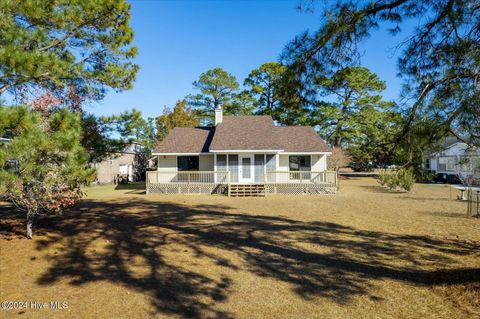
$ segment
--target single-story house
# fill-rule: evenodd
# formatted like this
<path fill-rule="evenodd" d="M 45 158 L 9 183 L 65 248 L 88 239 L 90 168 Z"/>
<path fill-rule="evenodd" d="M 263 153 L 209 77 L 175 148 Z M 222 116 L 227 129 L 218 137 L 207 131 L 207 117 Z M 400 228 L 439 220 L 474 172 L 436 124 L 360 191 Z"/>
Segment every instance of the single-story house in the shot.
<path fill-rule="evenodd" d="M 424 165 L 424 169 L 431 171 L 439 175 L 445 175 L 445 179 L 447 182 L 449 176 L 456 175 L 461 172 L 467 172 L 477 168 L 480 164 L 480 149 L 473 148 L 464 142 L 454 137 L 447 137 L 436 150 L 428 153 L 425 158 Z"/>
<path fill-rule="evenodd" d="M 275 126 L 271 116 L 223 116 L 222 109 L 215 109 L 215 127 L 175 128 L 157 145 L 152 154 L 157 157 L 158 169 L 147 173 L 147 193 L 177 194 L 214 193 L 235 196 L 263 196 L 267 194 L 330 194 L 336 192 L 336 173 L 327 171 L 327 159 L 332 150 L 319 136 L 313 128 L 304 126 Z"/>

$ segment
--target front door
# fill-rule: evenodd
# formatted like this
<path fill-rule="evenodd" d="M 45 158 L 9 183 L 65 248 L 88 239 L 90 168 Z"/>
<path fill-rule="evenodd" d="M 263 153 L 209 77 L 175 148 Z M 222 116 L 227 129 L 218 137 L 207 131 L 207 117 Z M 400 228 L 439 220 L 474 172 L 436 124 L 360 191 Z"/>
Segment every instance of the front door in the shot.
<path fill-rule="evenodd" d="M 239 169 L 239 182 L 242 183 L 254 183 L 253 156 L 240 156 L 239 158 L 240 162 Z"/>

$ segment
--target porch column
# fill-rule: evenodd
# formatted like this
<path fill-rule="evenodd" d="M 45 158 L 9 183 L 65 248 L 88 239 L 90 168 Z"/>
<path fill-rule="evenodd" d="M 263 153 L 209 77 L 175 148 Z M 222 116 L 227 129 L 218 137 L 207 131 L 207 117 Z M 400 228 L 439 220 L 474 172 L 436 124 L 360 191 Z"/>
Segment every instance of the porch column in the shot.
<path fill-rule="evenodd" d="M 216 174 L 217 170 L 217 154 L 214 154 L 214 170 L 213 177 L 215 178 L 213 178 L 215 185 L 217 182 L 217 178 Z"/>

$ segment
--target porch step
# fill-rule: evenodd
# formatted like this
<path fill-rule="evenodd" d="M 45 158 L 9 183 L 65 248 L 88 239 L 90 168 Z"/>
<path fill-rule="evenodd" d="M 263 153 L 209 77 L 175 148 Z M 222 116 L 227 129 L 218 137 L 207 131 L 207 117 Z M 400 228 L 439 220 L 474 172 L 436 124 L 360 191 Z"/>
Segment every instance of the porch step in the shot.
<path fill-rule="evenodd" d="M 266 195 L 266 188 L 264 184 L 230 184 L 230 191 L 229 189 L 230 196 L 235 197 L 265 197 Z"/>

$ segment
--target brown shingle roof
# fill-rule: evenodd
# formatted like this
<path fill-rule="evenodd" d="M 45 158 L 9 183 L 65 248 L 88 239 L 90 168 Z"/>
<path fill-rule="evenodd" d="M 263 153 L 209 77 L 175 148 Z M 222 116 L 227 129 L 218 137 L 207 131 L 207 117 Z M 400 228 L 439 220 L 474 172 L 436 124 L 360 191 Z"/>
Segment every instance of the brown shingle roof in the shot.
<path fill-rule="evenodd" d="M 154 153 L 194 153 L 207 152 L 210 150 L 218 151 L 225 150 L 282 150 L 286 152 L 327 152 L 332 151 L 311 127 L 301 126 L 286 126 L 278 127 L 273 124 L 273 119 L 269 116 L 225 116 L 222 122 L 215 128 L 176 128 L 155 148 Z"/>
<path fill-rule="evenodd" d="M 211 127 L 202 127 L 192 128 L 176 127 L 168 134 L 166 138 L 159 143 L 154 150 L 154 153 L 195 153 L 208 152 L 215 128 Z"/>
<path fill-rule="evenodd" d="M 225 116 L 222 123 L 217 126 L 210 148 L 212 150 L 280 150 L 281 148 L 275 136 L 275 127 L 272 118 L 269 116 Z"/>
<path fill-rule="evenodd" d="M 282 148 L 286 152 L 330 152 L 331 150 L 328 146 L 319 136 L 312 127 L 304 126 L 282 126 L 280 127 L 275 127 L 277 137 Z"/>

